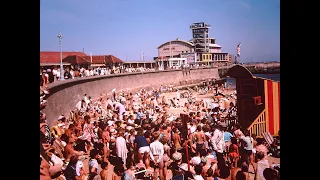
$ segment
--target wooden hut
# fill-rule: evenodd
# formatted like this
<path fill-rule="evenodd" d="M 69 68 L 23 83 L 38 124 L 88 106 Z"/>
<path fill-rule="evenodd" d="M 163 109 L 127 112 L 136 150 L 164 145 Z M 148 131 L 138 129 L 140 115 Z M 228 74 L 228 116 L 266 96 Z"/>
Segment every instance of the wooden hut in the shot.
<path fill-rule="evenodd" d="M 237 102 L 238 114 L 238 120 L 243 128 L 247 128 L 252 134 L 256 134 L 258 136 L 262 136 L 262 133 L 266 132 L 270 132 L 270 134 L 275 136 L 278 135 L 278 131 L 280 130 L 280 83 L 272 80 L 259 77 L 253 76 L 249 70 L 244 67 L 240 65 L 235 65 L 229 69 L 226 76 L 236 79 Z"/>

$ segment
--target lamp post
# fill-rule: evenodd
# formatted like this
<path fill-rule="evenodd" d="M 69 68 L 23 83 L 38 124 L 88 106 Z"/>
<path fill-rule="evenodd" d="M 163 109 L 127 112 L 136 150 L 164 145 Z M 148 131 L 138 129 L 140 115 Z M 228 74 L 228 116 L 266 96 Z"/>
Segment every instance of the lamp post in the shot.
<path fill-rule="evenodd" d="M 57 37 L 59 38 L 60 50 L 60 80 L 64 80 L 63 66 L 62 59 L 62 36 L 60 32 L 59 33 Z"/>

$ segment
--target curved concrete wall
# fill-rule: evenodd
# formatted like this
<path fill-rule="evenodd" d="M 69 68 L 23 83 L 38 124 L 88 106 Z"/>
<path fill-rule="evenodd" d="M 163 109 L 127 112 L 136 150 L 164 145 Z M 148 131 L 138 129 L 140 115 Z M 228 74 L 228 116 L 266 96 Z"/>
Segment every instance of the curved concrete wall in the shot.
<path fill-rule="evenodd" d="M 183 85 L 196 83 L 202 80 L 212 78 L 218 79 L 220 77 L 217 68 L 208 68 L 206 69 L 192 69 L 189 76 L 189 74 L 184 76 L 181 70 L 162 71 L 139 73 L 115 74 L 116 75 L 97 76 L 74 79 L 57 82 L 49 85 L 50 94 L 46 97 L 48 104 L 44 111 L 47 117 L 48 124 L 51 126 L 59 115 L 66 115 L 70 110 L 74 110 L 77 102 L 82 98 L 85 93 L 92 97 L 93 99 L 98 98 L 101 93 L 105 93 L 106 94 L 111 92 L 113 88 L 126 90 L 127 88 L 133 90 L 144 87 L 158 87 L 161 85 Z"/>

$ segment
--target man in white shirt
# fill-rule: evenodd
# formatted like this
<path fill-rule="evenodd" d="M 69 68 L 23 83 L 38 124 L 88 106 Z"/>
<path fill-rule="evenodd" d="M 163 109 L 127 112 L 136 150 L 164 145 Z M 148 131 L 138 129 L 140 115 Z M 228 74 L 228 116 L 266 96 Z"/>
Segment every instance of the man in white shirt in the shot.
<path fill-rule="evenodd" d="M 124 104 L 126 103 L 126 98 L 124 96 L 120 96 L 119 98 L 121 103 Z"/>
<path fill-rule="evenodd" d="M 94 179 L 94 177 L 98 175 L 98 173 L 99 165 L 97 160 L 99 157 L 99 151 L 96 149 L 94 149 L 90 151 L 89 169 L 89 174 L 90 178 Z"/>
<path fill-rule="evenodd" d="M 118 110 L 118 115 L 121 116 L 122 116 L 125 111 L 126 111 L 124 105 L 122 103 L 124 103 L 124 102 L 120 103 L 116 103 L 115 108 L 115 110 Z"/>
<path fill-rule="evenodd" d="M 203 169 L 201 165 L 196 165 L 194 169 L 195 169 L 195 173 L 194 178 L 196 180 L 204 180 L 204 179 L 201 174 Z"/>
<path fill-rule="evenodd" d="M 225 144 L 224 140 L 223 133 L 220 126 L 216 125 L 214 125 L 214 129 L 215 129 L 213 133 L 213 136 L 211 138 L 211 142 L 213 149 L 216 153 L 217 159 L 219 161 L 223 161 L 224 163 L 223 153 Z"/>
<path fill-rule="evenodd" d="M 54 77 L 54 81 L 58 80 L 57 79 L 57 71 L 55 67 L 52 71 L 52 73 Z"/>
<path fill-rule="evenodd" d="M 252 150 L 253 148 L 253 139 L 250 135 L 250 133 L 247 129 L 245 132 L 244 130 L 244 135 L 239 138 L 241 139 L 244 146 L 245 151 L 244 156 L 245 160 L 247 160 L 248 167 L 250 164 L 248 163 L 251 163 L 255 171 L 256 167 L 255 163 L 254 165 L 253 156 Z"/>
<path fill-rule="evenodd" d="M 124 164 L 126 164 L 126 162 L 128 151 L 125 138 L 124 137 L 124 130 L 122 129 L 120 129 L 118 134 L 119 136 L 117 137 L 115 142 L 116 146 L 116 152 L 117 156 L 121 158 Z"/>
<path fill-rule="evenodd" d="M 262 152 L 258 152 L 256 155 L 257 161 L 258 159 L 257 164 L 257 169 L 255 171 L 255 180 L 266 180 L 263 175 L 263 172 L 265 169 L 270 167 L 269 163 L 267 159 L 264 159 L 264 153 Z"/>
<path fill-rule="evenodd" d="M 164 174 L 164 164 L 163 162 L 164 148 L 163 144 L 159 141 L 160 139 L 160 134 L 159 132 L 155 132 L 154 131 L 153 136 L 155 140 L 155 141 L 150 144 L 150 157 L 155 166 L 155 171 L 159 170 L 159 174 L 160 180 L 164 180 L 165 179 Z M 154 173 L 155 175 L 158 173 Z M 156 180 L 156 177 L 155 178 Z"/>

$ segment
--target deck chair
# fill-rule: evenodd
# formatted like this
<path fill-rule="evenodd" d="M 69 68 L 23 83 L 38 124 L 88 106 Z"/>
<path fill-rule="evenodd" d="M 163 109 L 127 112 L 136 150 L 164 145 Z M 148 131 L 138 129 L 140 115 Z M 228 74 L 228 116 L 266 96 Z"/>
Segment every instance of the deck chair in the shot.
<path fill-rule="evenodd" d="M 270 132 L 263 132 L 262 135 L 268 144 L 270 148 L 271 146 L 272 142 L 273 144 L 274 139 L 272 135 L 271 136 Z"/>
<path fill-rule="evenodd" d="M 174 103 L 173 99 L 170 99 L 171 107 L 176 107 L 175 102 Z"/>

